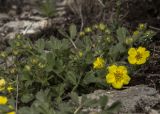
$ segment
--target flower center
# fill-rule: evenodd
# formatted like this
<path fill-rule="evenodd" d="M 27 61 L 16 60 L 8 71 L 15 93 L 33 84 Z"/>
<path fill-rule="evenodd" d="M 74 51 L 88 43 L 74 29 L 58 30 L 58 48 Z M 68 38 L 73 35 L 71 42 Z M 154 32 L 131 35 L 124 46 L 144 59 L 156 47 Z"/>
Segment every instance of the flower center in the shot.
<path fill-rule="evenodd" d="M 116 81 L 117 82 L 121 81 L 123 77 L 122 78 L 123 74 L 123 73 L 119 71 L 116 71 L 115 75 L 114 73 Z"/>
<path fill-rule="evenodd" d="M 136 59 L 139 60 L 142 58 L 142 54 L 138 52 L 137 51 Z"/>

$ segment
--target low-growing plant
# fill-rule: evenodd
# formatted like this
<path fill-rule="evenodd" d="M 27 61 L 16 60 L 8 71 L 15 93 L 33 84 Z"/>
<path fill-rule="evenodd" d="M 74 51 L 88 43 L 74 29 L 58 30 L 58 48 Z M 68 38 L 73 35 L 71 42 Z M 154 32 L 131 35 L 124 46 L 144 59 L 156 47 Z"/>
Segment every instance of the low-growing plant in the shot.
<path fill-rule="evenodd" d="M 51 18 L 51 17 L 55 16 L 56 10 L 56 4 L 55 0 L 45 0 L 44 2 L 43 0 L 40 6 L 40 9 L 43 15 L 44 15 Z"/>
<path fill-rule="evenodd" d="M 33 43 L 30 39 L 26 38 L 19 34 L 17 35 L 15 39 L 9 41 L 10 46 L 5 50 L 0 53 L 2 63 L 0 67 L 1 78 L 0 83 L 0 92 L 2 93 L 0 105 L 3 109 L 2 112 L 5 113 L 14 112 L 13 113 L 25 114 L 29 112 L 33 114 L 81 114 L 85 113 L 81 109 L 97 103 L 102 106 L 103 113 L 106 114 L 107 111 L 111 113 L 111 109 L 115 109 L 118 105 L 113 104 L 113 106 L 107 109 L 104 105 L 107 101 L 104 96 L 99 102 L 93 100 L 89 100 L 89 102 L 85 96 L 84 102 L 88 102 L 89 105 L 78 103 L 78 95 L 82 95 L 85 93 L 89 93 L 97 88 L 106 89 L 111 85 L 117 89 L 121 89 L 123 85 L 127 85 L 133 77 L 131 77 L 134 67 L 138 65 L 143 64 L 149 59 L 150 52 L 144 47 L 155 34 L 153 31 L 147 30 L 147 26 L 141 23 L 135 32 L 131 33 L 124 27 L 120 27 L 116 29 L 102 23 L 90 27 L 86 27 L 82 32 L 78 33 L 76 27 L 73 23 L 67 32 L 60 30 L 58 31 L 65 37 L 60 40 L 52 36 L 49 40 L 40 39 Z M 69 102 L 70 97 L 76 103 Z M 126 69 L 131 69 L 130 71 Z"/>

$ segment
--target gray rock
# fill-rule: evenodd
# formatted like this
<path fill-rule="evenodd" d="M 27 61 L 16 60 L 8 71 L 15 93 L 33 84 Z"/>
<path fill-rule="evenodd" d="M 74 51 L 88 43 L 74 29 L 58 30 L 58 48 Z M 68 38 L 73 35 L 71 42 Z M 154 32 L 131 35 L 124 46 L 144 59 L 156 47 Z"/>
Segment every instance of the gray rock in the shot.
<path fill-rule="evenodd" d="M 141 113 L 141 112 L 145 113 L 149 113 L 153 114 L 153 112 L 159 112 L 153 109 L 156 105 L 160 104 L 160 95 L 156 90 L 156 89 L 148 87 L 144 85 L 139 85 L 137 86 L 131 87 L 124 90 L 113 90 L 109 91 L 101 90 L 97 90 L 93 93 L 87 95 L 88 98 L 95 99 L 99 99 L 100 97 L 105 95 L 109 97 L 109 101 L 107 105 L 110 106 L 113 102 L 117 101 L 121 101 L 122 105 L 122 107 L 120 111 L 120 113 L 124 114 L 127 113 L 131 114 L 132 113 Z M 148 107 L 148 111 L 147 109 Z"/>

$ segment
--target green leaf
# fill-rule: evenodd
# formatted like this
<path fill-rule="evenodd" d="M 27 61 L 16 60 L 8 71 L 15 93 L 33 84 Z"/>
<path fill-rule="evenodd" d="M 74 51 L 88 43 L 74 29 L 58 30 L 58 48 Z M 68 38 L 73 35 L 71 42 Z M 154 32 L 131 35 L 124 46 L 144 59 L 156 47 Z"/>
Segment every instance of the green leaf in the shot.
<path fill-rule="evenodd" d="M 47 53 L 46 60 L 47 58 L 47 67 L 46 68 L 48 72 L 52 71 L 53 67 L 55 64 L 55 55 L 52 53 Z"/>
<path fill-rule="evenodd" d="M 101 81 L 97 78 L 95 76 L 93 71 L 89 71 L 91 72 L 87 72 L 84 78 L 82 83 L 85 85 L 87 85 L 91 83 L 97 83 Z"/>
<path fill-rule="evenodd" d="M 42 13 L 47 16 L 49 17 L 53 17 L 56 11 L 56 7 L 55 4 L 56 6 L 55 0 L 46 0 L 43 4 L 42 2 L 41 9 Z"/>
<path fill-rule="evenodd" d="M 70 35 L 71 39 L 74 39 L 77 33 L 77 29 L 75 24 L 71 24 L 69 28 Z"/>
<path fill-rule="evenodd" d="M 106 96 L 101 96 L 99 100 L 100 105 L 102 109 L 102 111 L 105 107 L 108 101 L 108 97 Z"/>
<path fill-rule="evenodd" d="M 123 53 L 127 50 L 126 49 L 122 43 L 119 43 L 113 46 L 109 49 L 109 54 L 115 61 L 119 56 L 119 54 Z"/>
<path fill-rule="evenodd" d="M 77 94 L 78 93 L 72 92 L 71 92 L 70 96 L 72 101 L 76 104 L 79 104 L 79 98 Z"/>
<path fill-rule="evenodd" d="M 84 47 L 85 46 L 84 48 L 87 50 L 85 51 L 90 51 L 93 44 L 93 43 L 90 38 L 90 37 L 85 36 L 87 37 L 82 39 L 84 43 Z"/>
<path fill-rule="evenodd" d="M 95 99 L 86 99 L 85 103 L 84 104 L 85 107 L 93 107 L 97 105 L 98 105 L 97 102 L 97 100 Z"/>
<path fill-rule="evenodd" d="M 126 28 L 122 27 L 119 27 L 121 28 L 118 28 L 116 34 L 117 32 L 117 37 L 120 43 L 121 42 L 122 43 L 123 41 L 124 43 L 127 35 L 127 31 L 128 32 Z"/>
<path fill-rule="evenodd" d="M 21 97 L 21 101 L 24 103 L 27 103 L 31 101 L 31 99 L 32 101 L 34 97 L 33 94 L 25 94 Z"/>
<path fill-rule="evenodd" d="M 40 40 L 36 41 L 36 44 L 35 44 L 38 51 L 41 52 L 42 52 L 42 49 L 43 51 L 45 47 L 45 43 L 44 39 L 38 39 Z"/>
<path fill-rule="evenodd" d="M 77 78 L 75 73 L 70 71 L 67 72 L 66 80 L 68 80 L 70 84 L 77 85 Z"/>
<path fill-rule="evenodd" d="M 111 105 L 111 106 L 106 109 L 106 111 L 111 113 L 112 111 L 112 113 L 119 110 L 121 107 L 121 102 L 117 101 L 115 102 Z"/>

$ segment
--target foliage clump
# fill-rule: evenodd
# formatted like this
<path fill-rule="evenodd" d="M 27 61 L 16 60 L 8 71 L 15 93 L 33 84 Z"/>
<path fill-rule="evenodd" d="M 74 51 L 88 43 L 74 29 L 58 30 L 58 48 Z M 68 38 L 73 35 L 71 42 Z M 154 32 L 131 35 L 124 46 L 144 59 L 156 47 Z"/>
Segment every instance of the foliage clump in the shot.
<path fill-rule="evenodd" d="M 107 98 L 105 97 L 98 101 L 90 100 L 83 96 L 82 99 L 82 103 L 78 103 L 78 95 L 82 95 L 96 89 L 94 88 L 109 89 L 110 84 L 117 89 L 121 89 L 123 85 L 127 85 L 132 78 L 132 73 L 136 70 L 132 70 L 135 65 L 139 65 L 136 61 L 134 66 L 131 61 L 131 58 L 135 59 L 139 53 L 143 55 L 139 58 L 145 59 L 141 64 L 147 62 L 149 56 L 149 52 L 145 47 L 146 45 L 155 34 L 153 31 L 147 30 L 146 25 L 142 24 L 138 27 L 136 31 L 130 33 L 125 27 L 116 27 L 101 23 L 83 29 L 85 30 L 78 33 L 75 24 L 71 25 L 68 32 L 58 31 L 65 37 L 60 40 L 58 38 L 52 37 L 48 40 L 40 39 L 34 43 L 29 39 L 18 34 L 15 39 L 14 39 L 9 42 L 10 46 L 5 50 L 0 53 L 0 57 L 3 62 L 0 67 L 1 78 L 0 83 L 0 89 L 3 96 L 1 101 L 4 105 L 0 106 L 1 107 L 5 106 L 2 111 L 5 113 L 12 111 L 18 112 L 21 114 L 25 114 L 29 112 L 32 114 L 82 114 L 82 109 L 91 105 L 91 104 L 100 105 L 102 110 L 102 113 L 111 112 L 119 106 L 117 103 L 113 104 L 110 108 L 106 106 Z M 7 96 L 8 102 L 5 102 L 4 96 Z M 7 108 L 8 105 L 12 105 L 13 109 Z M 73 102 L 68 102 L 71 97 Z M 9 89 L 3 89 L 4 85 Z M 135 54 L 131 54 L 132 51 Z M 145 57 L 143 57 L 144 53 Z"/>

